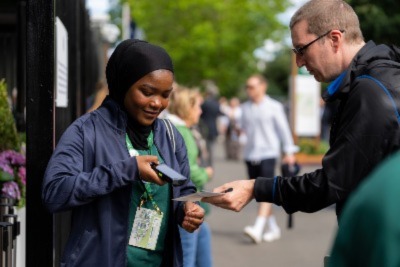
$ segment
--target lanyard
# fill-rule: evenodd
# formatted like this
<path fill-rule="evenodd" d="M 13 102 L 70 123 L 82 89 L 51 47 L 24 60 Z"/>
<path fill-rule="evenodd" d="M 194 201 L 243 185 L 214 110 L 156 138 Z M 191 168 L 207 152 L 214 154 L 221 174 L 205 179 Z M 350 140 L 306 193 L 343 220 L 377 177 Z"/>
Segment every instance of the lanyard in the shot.
<path fill-rule="evenodd" d="M 158 155 L 157 149 L 154 144 L 153 137 L 153 132 L 151 131 L 147 139 L 148 146 L 149 150 L 147 151 L 141 150 L 141 152 L 140 152 L 134 148 L 128 134 L 126 134 L 126 143 L 129 153 L 131 157 L 140 155 L 141 153 L 147 155 Z M 152 194 L 151 184 L 147 182 L 145 182 L 141 179 L 139 179 L 141 183 L 144 188 L 144 192 L 141 197 L 140 199 L 139 210 L 145 202 L 146 202 L 149 198 L 152 203 L 155 210 L 160 214 L 162 214 L 162 213 L 155 201 Z"/>
<path fill-rule="evenodd" d="M 145 153 L 142 154 L 151 155 L 158 155 L 157 150 L 154 144 L 153 136 L 153 132 L 152 130 L 147 138 L 147 142 L 149 150 L 147 151 L 141 150 Z M 126 134 L 126 143 L 129 153 L 131 157 L 140 155 L 139 154 L 139 151 L 134 148 L 129 137 L 127 133 Z"/>

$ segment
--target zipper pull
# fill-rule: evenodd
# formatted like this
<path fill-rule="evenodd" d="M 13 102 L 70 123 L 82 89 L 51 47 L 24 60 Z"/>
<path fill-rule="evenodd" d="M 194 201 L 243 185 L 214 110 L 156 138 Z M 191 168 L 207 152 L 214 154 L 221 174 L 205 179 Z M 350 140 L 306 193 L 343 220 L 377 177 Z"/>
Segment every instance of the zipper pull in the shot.
<path fill-rule="evenodd" d="M 155 208 L 158 214 L 161 215 L 162 215 L 162 212 L 158 206 L 155 207 Z"/>
<path fill-rule="evenodd" d="M 141 198 L 139 206 L 139 211 L 144 203 L 145 203 L 146 199 L 145 198 Z"/>

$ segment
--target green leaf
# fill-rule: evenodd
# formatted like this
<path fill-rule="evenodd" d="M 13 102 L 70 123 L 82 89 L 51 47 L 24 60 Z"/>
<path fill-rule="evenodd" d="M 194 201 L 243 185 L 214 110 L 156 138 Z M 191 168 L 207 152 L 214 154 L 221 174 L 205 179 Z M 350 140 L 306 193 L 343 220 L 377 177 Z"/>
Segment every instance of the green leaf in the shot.
<path fill-rule="evenodd" d="M 13 181 L 14 179 L 13 175 L 10 174 L 4 171 L 0 171 L 0 182 L 4 182 Z"/>

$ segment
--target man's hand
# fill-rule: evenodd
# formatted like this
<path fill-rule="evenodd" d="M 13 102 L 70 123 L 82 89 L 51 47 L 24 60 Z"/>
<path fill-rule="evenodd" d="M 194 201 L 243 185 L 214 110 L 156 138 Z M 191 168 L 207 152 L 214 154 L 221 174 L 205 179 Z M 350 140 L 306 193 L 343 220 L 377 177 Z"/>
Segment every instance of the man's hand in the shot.
<path fill-rule="evenodd" d="M 228 183 L 214 189 L 213 192 L 224 192 L 226 189 L 228 192 L 221 196 L 203 198 L 202 201 L 209 203 L 222 208 L 232 210 L 238 212 L 242 210 L 254 197 L 253 190 L 254 192 L 254 186 L 255 180 L 254 179 L 250 180 L 240 180 Z M 231 191 L 227 189 L 232 188 L 232 191 Z"/>
<path fill-rule="evenodd" d="M 182 223 L 182 227 L 187 231 L 191 233 L 198 229 L 204 220 L 204 216 L 205 214 L 204 209 L 195 203 L 191 202 L 186 202 L 184 206 L 184 211 L 185 215 Z"/>
<path fill-rule="evenodd" d="M 290 154 L 291 155 L 286 155 L 282 160 L 282 162 L 290 165 L 295 165 L 296 161 L 296 157 L 294 155 Z"/>
<path fill-rule="evenodd" d="M 160 178 L 157 174 L 151 167 L 150 163 L 152 163 L 153 162 L 159 164 L 157 156 L 136 156 L 137 163 L 139 171 L 140 179 L 141 179 L 148 182 L 154 183 L 160 185 L 164 185 L 166 182 Z"/>

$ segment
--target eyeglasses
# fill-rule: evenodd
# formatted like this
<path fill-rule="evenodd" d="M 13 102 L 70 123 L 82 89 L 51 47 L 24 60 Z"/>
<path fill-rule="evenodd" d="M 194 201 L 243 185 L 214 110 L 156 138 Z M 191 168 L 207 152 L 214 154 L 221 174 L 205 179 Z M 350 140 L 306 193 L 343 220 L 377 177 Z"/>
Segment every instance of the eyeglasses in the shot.
<path fill-rule="evenodd" d="M 332 30 L 330 30 L 325 33 L 319 36 L 315 39 L 307 44 L 301 47 L 297 47 L 292 49 L 293 52 L 298 55 L 302 56 L 304 55 L 304 51 L 311 45 L 315 42 L 319 40 L 329 34 Z M 340 30 L 340 32 L 344 33 L 344 30 Z"/>

